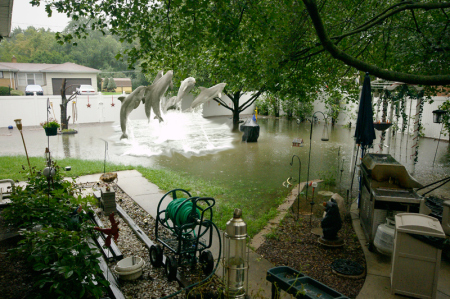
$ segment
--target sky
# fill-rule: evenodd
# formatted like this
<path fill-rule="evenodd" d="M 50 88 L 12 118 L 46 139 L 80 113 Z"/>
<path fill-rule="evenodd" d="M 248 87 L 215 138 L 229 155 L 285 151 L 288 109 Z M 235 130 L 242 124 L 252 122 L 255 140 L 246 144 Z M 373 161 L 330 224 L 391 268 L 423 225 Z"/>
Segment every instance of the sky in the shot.
<path fill-rule="evenodd" d="M 57 31 L 61 31 L 65 28 L 69 21 L 65 14 L 61 14 L 53 12 L 52 17 L 48 17 L 45 11 L 45 4 L 43 0 L 40 0 L 42 4 L 38 7 L 34 7 L 30 4 L 30 0 L 14 0 L 13 6 L 12 21 L 12 29 L 19 27 L 25 29 L 30 26 L 34 26 L 36 28 L 41 28 L 50 29 L 55 32 Z"/>

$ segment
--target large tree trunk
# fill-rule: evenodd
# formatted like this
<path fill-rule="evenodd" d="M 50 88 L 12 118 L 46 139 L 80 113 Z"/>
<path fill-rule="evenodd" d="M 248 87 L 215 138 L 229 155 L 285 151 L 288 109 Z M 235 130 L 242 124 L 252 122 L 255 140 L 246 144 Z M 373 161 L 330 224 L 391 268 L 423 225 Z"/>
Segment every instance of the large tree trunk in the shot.
<path fill-rule="evenodd" d="M 233 126 L 232 131 L 234 132 L 238 132 L 239 130 L 239 121 L 240 117 L 239 104 L 239 100 L 241 96 L 241 92 L 239 91 L 235 93 L 234 92 L 232 100 L 234 107 L 232 111 L 233 119 Z"/>

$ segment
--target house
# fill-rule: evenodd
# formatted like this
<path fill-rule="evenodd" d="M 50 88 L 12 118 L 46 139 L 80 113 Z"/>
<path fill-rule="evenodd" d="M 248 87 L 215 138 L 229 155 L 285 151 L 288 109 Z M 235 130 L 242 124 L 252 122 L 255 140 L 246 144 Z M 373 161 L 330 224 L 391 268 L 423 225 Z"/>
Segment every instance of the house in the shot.
<path fill-rule="evenodd" d="M 14 89 L 24 91 L 27 85 L 41 85 L 45 95 L 60 95 L 62 80 L 66 78 L 66 94 L 71 94 L 82 84 L 92 85 L 97 90 L 97 74 L 101 71 L 69 62 L 61 64 L 18 63 L 15 57 L 13 56 L 12 62 L 0 62 L 0 86 L 8 86 Z"/>
<path fill-rule="evenodd" d="M 114 82 L 115 82 L 116 86 L 115 92 L 122 93 L 130 93 L 133 91 L 132 88 L 132 83 L 130 78 L 113 78 Z M 102 84 L 102 89 L 105 89 L 105 87 L 103 87 L 103 83 Z M 103 77 L 102 82 L 104 82 L 105 79 Z"/>

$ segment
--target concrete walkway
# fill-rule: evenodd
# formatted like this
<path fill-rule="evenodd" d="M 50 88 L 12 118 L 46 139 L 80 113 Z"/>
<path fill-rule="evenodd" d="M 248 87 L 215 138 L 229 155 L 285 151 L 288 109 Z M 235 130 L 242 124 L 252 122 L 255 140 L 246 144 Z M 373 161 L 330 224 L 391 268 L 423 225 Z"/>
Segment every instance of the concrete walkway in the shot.
<path fill-rule="evenodd" d="M 397 298 L 406 298 L 403 296 L 391 295 L 390 290 L 390 275 L 391 265 L 390 258 L 377 253 L 368 251 L 364 234 L 360 225 L 358 211 L 354 205 L 351 211 L 353 226 L 362 246 L 366 258 L 367 272 L 365 283 L 360 293 L 357 298 L 362 299 Z M 138 204 L 153 217 L 156 218 L 158 204 L 164 194 L 157 186 L 146 179 L 136 170 L 118 172 L 118 186 L 134 200 Z M 271 284 L 266 281 L 266 274 L 269 269 L 275 267 L 274 265 L 251 250 L 250 252 L 249 279 L 249 293 L 251 297 L 264 298 L 270 298 L 271 290 Z M 439 275 L 437 299 L 450 299 L 450 266 L 448 262 L 442 262 Z M 76 182 L 93 182 L 98 181 L 101 174 L 79 177 Z M 280 212 L 285 213 L 289 207 L 286 206 L 287 203 L 292 203 L 296 196 L 296 188 L 294 188 L 292 193 L 284 205 L 280 206 Z M 219 252 L 218 238 L 216 233 L 213 237 L 213 244 L 212 253 L 216 259 Z M 263 243 L 262 233 L 250 243 L 253 249 L 257 248 Z M 294 298 L 283 292 L 281 298 Z M 220 266 L 216 274 L 222 277 L 222 270 Z M 277 223 L 272 223 L 268 225 L 277 225 Z M 245 213 L 243 217 L 245 220 Z"/>

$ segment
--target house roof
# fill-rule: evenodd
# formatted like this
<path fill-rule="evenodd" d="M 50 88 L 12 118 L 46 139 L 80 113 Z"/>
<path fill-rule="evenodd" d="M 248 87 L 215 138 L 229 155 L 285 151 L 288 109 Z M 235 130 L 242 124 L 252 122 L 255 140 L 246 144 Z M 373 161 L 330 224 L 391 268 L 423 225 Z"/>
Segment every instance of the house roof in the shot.
<path fill-rule="evenodd" d="M 11 30 L 12 15 L 13 7 L 13 0 L 0 0 L 0 39 L 3 37 L 9 37 Z"/>
<path fill-rule="evenodd" d="M 117 88 L 118 87 L 130 87 L 132 86 L 131 79 L 129 78 L 113 78 L 115 83 L 116 83 Z"/>
<path fill-rule="evenodd" d="M 50 64 L 28 63 L 0 62 L 0 70 L 4 71 L 23 72 L 44 72 L 49 73 L 47 72 L 70 73 L 99 73 L 99 70 L 79 65 L 74 63 L 68 62 L 61 64 Z"/>

